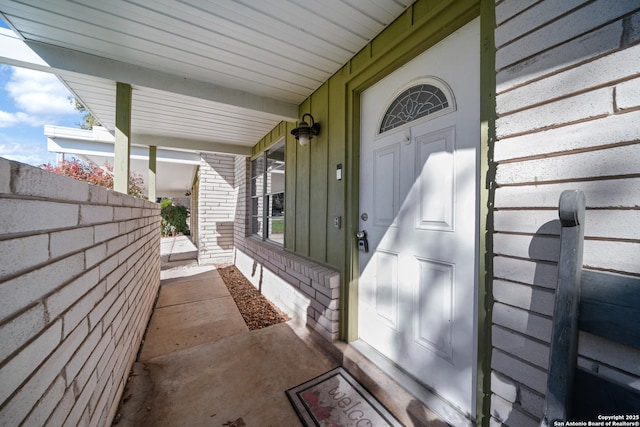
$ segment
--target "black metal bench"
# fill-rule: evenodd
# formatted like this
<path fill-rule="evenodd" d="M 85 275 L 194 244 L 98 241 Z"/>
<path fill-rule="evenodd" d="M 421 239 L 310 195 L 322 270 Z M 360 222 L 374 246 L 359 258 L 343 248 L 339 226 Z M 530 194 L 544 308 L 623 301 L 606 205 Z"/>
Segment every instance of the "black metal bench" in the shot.
<path fill-rule="evenodd" d="M 555 301 L 544 415 L 541 426 L 553 426 L 555 421 L 603 421 L 603 416 L 619 415 L 628 421 L 640 421 L 637 417 L 640 413 L 640 391 L 603 377 L 594 371 L 589 371 L 577 366 L 578 335 L 580 330 L 640 349 L 640 278 L 592 271 L 582 269 L 582 255 L 584 231 L 585 199 L 583 192 L 569 190 L 562 193 L 559 205 L 559 213 L 561 225 L 560 252 L 558 268 L 558 278 Z"/>

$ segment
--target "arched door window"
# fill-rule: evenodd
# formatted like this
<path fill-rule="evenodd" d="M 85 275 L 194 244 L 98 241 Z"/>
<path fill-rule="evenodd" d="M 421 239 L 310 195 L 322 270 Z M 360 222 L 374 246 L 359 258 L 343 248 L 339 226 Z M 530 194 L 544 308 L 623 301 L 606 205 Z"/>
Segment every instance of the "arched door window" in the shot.
<path fill-rule="evenodd" d="M 387 109 L 381 121 L 379 129 L 380 134 L 421 118 L 438 113 L 438 115 L 455 110 L 455 103 L 452 92 L 445 83 L 432 77 L 418 84 L 413 85 L 396 96 Z"/>

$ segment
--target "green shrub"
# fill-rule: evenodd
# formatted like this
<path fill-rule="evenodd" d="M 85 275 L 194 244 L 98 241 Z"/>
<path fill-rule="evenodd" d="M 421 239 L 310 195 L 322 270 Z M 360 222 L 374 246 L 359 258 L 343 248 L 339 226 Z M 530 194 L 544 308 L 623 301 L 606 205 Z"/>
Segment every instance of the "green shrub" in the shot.
<path fill-rule="evenodd" d="M 167 207 L 172 205 L 172 199 L 163 199 L 160 204 L 161 209 L 163 209 Z"/>
<path fill-rule="evenodd" d="M 172 201 L 170 199 L 166 199 L 161 202 L 161 232 L 163 236 L 173 236 L 179 233 L 188 234 L 189 231 L 187 223 L 188 213 L 188 209 L 184 206 L 179 205 L 177 206 L 172 205 Z"/>

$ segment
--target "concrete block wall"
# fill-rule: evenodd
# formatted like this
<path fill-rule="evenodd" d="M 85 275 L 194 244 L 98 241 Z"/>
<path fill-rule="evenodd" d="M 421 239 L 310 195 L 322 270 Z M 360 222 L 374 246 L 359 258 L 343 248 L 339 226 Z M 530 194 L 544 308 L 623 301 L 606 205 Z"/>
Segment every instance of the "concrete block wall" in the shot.
<path fill-rule="evenodd" d="M 234 174 L 235 156 L 231 155 L 208 153 L 202 153 L 201 158 L 199 183 L 197 187 L 198 191 L 198 213 L 197 217 L 198 227 L 197 235 L 198 259 L 200 264 L 209 264 L 230 262 L 233 254 L 234 221 L 236 206 L 236 191 L 234 183 Z"/>
<path fill-rule="evenodd" d="M 585 192 L 587 201 L 584 256 L 584 268 L 640 275 L 640 190 L 640 126 L 640 43 L 640 5 L 632 1 L 504 1 L 496 2 L 497 139 L 494 152 L 496 171 L 493 297 L 492 420 L 495 424 L 515 426 L 534 426 L 539 424 L 543 409 L 559 244 L 558 199 L 564 189 L 577 189 Z M 579 363 L 590 368 L 593 364 L 623 382 L 637 385 L 640 375 L 639 354 L 629 348 L 602 342 L 591 336 L 581 336 Z"/>
<path fill-rule="evenodd" d="M 40 169 L 0 158 L 0 344 L 0 424 L 37 426 L 111 425 L 120 397 L 144 334 L 160 282 L 160 220 L 159 205 L 46 172 Z"/>
<path fill-rule="evenodd" d="M 280 246 L 249 236 L 249 225 L 246 210 L 248 201 L 249 163 L 248 159 L 238 156 L 235 162 L 235 173 L 237 192 L 238 214 L 235 219 L 234 248 L 233 262 L 238 268 L 262 293 L 290 316 L 299 325 L 306 326 L 331 343 L 339 338 L 339 318 L 338 314 L 340 277 L 338 272 L 286 251 Z"/>

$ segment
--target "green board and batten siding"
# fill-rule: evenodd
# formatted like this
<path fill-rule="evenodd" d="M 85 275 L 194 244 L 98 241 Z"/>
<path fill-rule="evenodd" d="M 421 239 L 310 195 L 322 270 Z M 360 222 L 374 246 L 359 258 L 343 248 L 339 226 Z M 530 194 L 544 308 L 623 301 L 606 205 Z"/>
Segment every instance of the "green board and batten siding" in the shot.
<path fill-rule="evenodd" d="M 333 158 L 339 163 L 344 162 L 344 138 L 337 144 L 329 144 L 329 84 L 325 83 L 301 105 L 301 115 L 307 112 L 312 112 L 314 118 L 322 127 L 320 134 L 307 146 L 300 146 L 290 132 L 297 124 L 283 121 L 252 148 L 254 158 L 277 142 L 285 138 L 285 190 L 285 248 L 298 254 L 330 266 L 338 270 L 342 268 L 341 261 L 343 257 L 343 230 L 333 227 L 334 216 L 343 216 L 344 206 L 343 181 L 335 180 L 335 166 L 333 172 L 329 171 Z"/>

